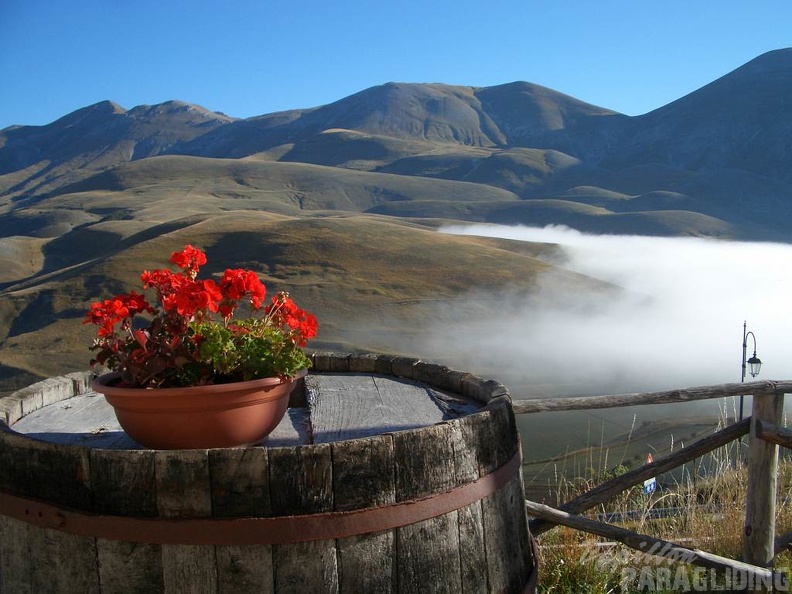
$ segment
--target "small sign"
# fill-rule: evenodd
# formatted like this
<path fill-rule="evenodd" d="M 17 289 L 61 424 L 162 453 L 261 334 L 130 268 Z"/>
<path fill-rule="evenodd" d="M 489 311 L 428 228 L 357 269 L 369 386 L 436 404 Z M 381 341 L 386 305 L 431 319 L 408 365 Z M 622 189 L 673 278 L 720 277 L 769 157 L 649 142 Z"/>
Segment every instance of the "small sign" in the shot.
<path fill-rule="evenodd" d="M 656 489 L 657 484 L 655 476 L 644 481 L 643 488 L 644 493 L 648 495 L 654 493 Z M 653 463 L 653 458 L 651 454 L 647 454 L 646 464 L 650 464 Z"/>

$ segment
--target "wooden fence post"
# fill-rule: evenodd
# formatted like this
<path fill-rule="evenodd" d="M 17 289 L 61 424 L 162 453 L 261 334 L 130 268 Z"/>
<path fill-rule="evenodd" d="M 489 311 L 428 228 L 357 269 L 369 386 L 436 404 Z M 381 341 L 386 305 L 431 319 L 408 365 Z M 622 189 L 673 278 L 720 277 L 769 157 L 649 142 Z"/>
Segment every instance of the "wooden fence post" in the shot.
<path fill-rule="evenodd" d="M 753 395 L 751 427 L 748 439 L 749 446 L 748 459 L 748 479 L 743 547 L 744 561 L 760 567 L 770 567 L 774 556 L 774 548 L 778 455 L 778 446 L 758 438 L 757 422 L 781 426 L 784 396 L 782 392 L 760 392 Z"/>

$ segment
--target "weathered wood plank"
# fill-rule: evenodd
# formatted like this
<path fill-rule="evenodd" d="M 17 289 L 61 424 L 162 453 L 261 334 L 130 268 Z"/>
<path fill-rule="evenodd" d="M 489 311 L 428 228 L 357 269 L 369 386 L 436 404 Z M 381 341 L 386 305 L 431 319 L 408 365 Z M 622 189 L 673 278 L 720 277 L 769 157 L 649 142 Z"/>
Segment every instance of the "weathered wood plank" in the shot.
<path fill-rule="evenodd" d="M 481 500 L 457 510 L 460 565 L 462 594 L 492 591 L 489 588 L 489 571 L 487 565 Z M 445 422 L 451 429 L 451 442 L 453 447 L 455 480 L 457 486 L 472 482 L 480 478 L 479 463 L 479 451 L 483 445 L 479 440 L 483 427 L 489 416 L 483 412 Z"/>
<path fill-rule="evenodd" d="M 82 510 L 91 511 L 91 493 L 89 485 L 90 466 L 87 449 L 63 447 L 55 444 L 34 440 L 9 430 L 0 430 L 0 488 L 9 492 L 49 501 L 57 501 L 67 506 Z"/>
<path fill-rule="evenodd" d="M 390 362 L 391 370 L 391 374 L 395 376 L 411 379 L 415 379 L 417 364 L 421 362 L 418 359 L 400 356 L 397 356 L 392 358 Z"/>
<path fill-rule="evenodd" d="M 268 447 L 284 447 L 309 443 L 313 438 L 320 443 L 368 436 L 389 431 L 430 425 L 447 419 L 470 414 L 481 407 L 481 402 L 412 380 L 366 374 L 330 373 L 309 375 L 305 381 L 307 388 L 306 395 L 312 402 L 311 408 L 290 408 L 278 427 L 261 443 Z M 112 408 L 100 394 L 88 392 L 30 411 L 13 425 L 12 430 L 33 438 L 54 443 L 109 449 L 145 449 L 125 435 L 118 423 Z M 374 367 L 377 359 L 350 356 L 349 362 L 357 362 L 364 368 Z M 311 416 L 315 419 L 311 428 Z"/>
<path fill-rule="evenodd" d="M 256 516 L 265 517 L 271 514 L 268 455 L 265 448 L 229 448 L 209 450 L 209 469 L 211 477 L 211 492 L 213 515 L 217 517 L 235 517 Z"/>
<path fill-rule="evenodd" d="M 520 592 L 525 585 L 537 560 L 532 555 L 524 503 L 524 492 L 522 488 L 522 476 L 518 475 L 492 496 L 482 501 L 484 530 L 487 553 L 487 561 L 492 591 Z"/>
<path fill-rule="evenodd" d="M 48 529 L 31 529 L 28 533 L 29 554 L 31 558 L 32 572 L 32 592 L 36 594 L 96 594 L 100 592 L 96 552 L 93 539 Z"/>
<path fill-rule="evenodd" d="M 74 395 L 74 383 L 71 379 L 60 376 L 46 379 L 14 392 L 11 397 L 21 400 L 22 408 L 22 414 L 26 415 L 45 406 L 70 397 Z"/>
<path fill-rule="evenodd" d="M 784 534 L 776 537 L 774 547 L 776 554 L 784 550 L 788 550 L 792 549 L 792 532 L 788 532 Z"/>
<path fill-rule="evenodd" d="M 90 454 L 92 489 L 94 493 L 94 513 L 132 517 L 156 517 L 158 513 L 156 497 L 155 452 L 148 450 L 125 451 L 102 449 L 91 449 Z M 120 593 L 146 594 L 150 592 L 160 592 L 164 589 L 161 545 L 138 543 L 132 543 L 96 538 L 96 545 L 99 562 L 99 578 L 104 593 Z"/>
<path fill-rule="evenodd" d="M 428 591 L 437 594 L 455 594 L 462 591 L 459 555 L 459 528 L 457 511 L 397 529 L 397 573 L 398 593 L 403 594 L 423 594 Z"/>
<path fill-rule="evenodd" d="M 218 587 L 218 578 L 216 566 L 214 547 L 206 545 L 162 545 L 163 580 L 167 594 L 216 594 Z"/>
<path fill-rule="evenodd" d="M 332 461 L 331 447 L 328 443 L 290 448 L 275 448 L 269 451 L 270 497 L 273 514 L 277 516 L 307 514 L 333 511 Z M 276 591 L 298 594 L 315 591 L 332 593 L 338 591 L 338 571 L 335 541 L 331 540 L 317 541 L 273 546 L 273 560 Z"/>
<path fill-rule="evenodd" d="M 13 426 L 14 430 L 26 433 L 51 432 L 56 430 L 61 433 L 74 432 L 90 432 L 94 430 L 120 430 L 120 426 L 117 421 L 112 408 L 107 403 L 102 395 L 94 392 L 76 396 L 51 404 L 27 415 L 21 419 Z"/>
<path fill-rule="evenodd" d="M 482 517 L 486 550 L 486 561 L 489 574 L 489 585 L 492 591 L 516 592 L 521 590 L 527 582 L 534 561 L 530 555 L 529 532 L 525 512 L 521 473 L 518 473 L 511 481 L 491 496 L 482 500 Z M 506 463 L 517 453 L 518 443 L 515 421 L 506 397 L 495 397 L 486 408 L 490 416 L 479 432 L 478 441 L 485 455 L 481 456 L 480 474 L 486 474 L 492 472 Z"/>
<path fill-rule="evenodd" d="M 100 394 L 89 392 L 43 407 L 24 416 L 14 423 L 12 430 L 33 438 L 54 443 L 109 449 L 145 449 L 127 436 L 119 425 L 112 408 Z M 265 440 L 263 444 L 271 447 L 297 445 L 307 443 L 308 411 L 304 408 L 292 408 L 277 427 Z"/>
<path fill-rule="evenodd" d="M 372 353 L 352 353 L 349 357 L 349 371 L 353 373 L 376 373 L 376 363 L 377 355 Z"/>
<path fill-rule="evenodd" d="M 155 452 L 157 505 L 160 517 L 210 517 L 212 512 L 211 503 L 211 488 L 207 450 L 165 450 Z M 216 594 L 218 586 L 214 547 L 207 545 L 162 545 L 163 579 L 166 591 L 170 594 Z"/>
<path fill-rule="evenodd" d="M 508 390 L 501 384 L 493 380 L 488 380 L 469 374 L 468 374 L 462 377 L 461 384 L 461 394 L 485 404 L 494 398 L 509 395 Z"/>
<path fill-rule="evenodd" d="M 433 398 L 434 391 L 415 381 L 375 375 L 335 374 L 306 376 L 306 387 L 311 418 L 311 432 L 315 443 L 324 443 L 431 425 L 443 421 L 446 415 Z"/>
<path fill-rule="evenodd" d="M 306 407 L 296 407 L 287 409 L 286 415 L 274 430 L 262 441 L 260 445 L 268 447 L 286 447 L 300 445 L 304 445 L 310 443 L 310 423 L 309 412 Z"/>
<path fill-rule="evenodd" d="M 351 353 L 325 352 L 317 352 L 312 355 L 313 363 L 313 369 L 317 372 L 346 372 L 350 371 L 350 363 Z"/>
<path fill-rule="evenodd" d="M 756 421 L 779 426 L 782 422 L 784 395 L 771 392 L 763 394 L 754 394 L 751 421 L 753 429 L 749 434 L 748 477 L 743 547 L 743 556 L 746 562 L 762 567 L 771 567 L 775 553 L 774 549 L 778 461 L 778 445 L 760 439 L 757 435 Z"/>
<path fill-rule="evenodd" d="M 331 511 L 333 504 L 331 447 L 328 443 L 290 448 L 275 448 L 269 451 L 269 464 L 270 498 L 273 515 L 307 514 Z"/>
<path fill-rule="evenodd" d="M 381 355 L 383 354 L 377 356 L 375 364 L 375 373 L 385 375 L 393 375 L 392 363 L 399 358 L 394 355 Z"/>
<path fill-rule="evenodd" d="M 457 394 L 461 393 L 461 374 L 454 374 L 453 370 L 447 366 L 423 361 L 418 361 L 414 367 L 414 379 L 440 389 L 449 390 Z"/>
<path fill-rule="evenodd" d="M 393 438 L 389 434 L 367 438 L 332 443 L 334 507 L 336 511 L 352 511 L 395 503 L 395 484 L 393 446 Z M 393 592 L 395 584 L 394 563 L 394 551 L 395 538 L 394 531 L 388 531 L 340 539 L 337 541 L 338 555 L 339 586 L 341 593 L 382 594 Z"/>
<path fill-rule="evenodd" d="M 6 425 L 10 426 L 17 422 L 23 415 L 23 403 L 24 397 L 15 393 L 0 399 L 0 421 Z"/>
<path fill-rule="evenodd" d="M 252 447 L 248 448 L 216 449 L 209 452 L 213 517 L 266 517 L 271 515 L 268 452 L 266 448 Z M 253 592 L 268 594 L 274 592 L 272 547 L 267 545 L 257 545 L 237 546 L 230 545 L 215 547 L 220 593 Z"/>
<path fill-rule="evenodd" d="M 461 417 L 472 414 L 482 409 L 483 403 L 473 399 L 445 391 L 441 391 L 431 387 L 426 387 L 427 393 L 442 412 L 444 420 Z"/>
<path fill-rule="evenodd" d="M 0 515 L 0 591 L 4 594 L 8 593 L 23 594 L 36 594 L 33 590 L 32 576 L 34 569 L 32 560 L 29 550 L 29 534 L 31 530 L 36 530 L 28 524 Z"/>
<path fill-rule="evenodd" d="M 91 384 L 96 375 L 95 370 L 86 370 L 82 371 L 68 373 L 63 376 L 72 382 L 73 386 L 73 394 L 78 395 L 87 393 L 91 391 Z"/>
<path fill-rule="evenodd" d="M 211 516 L 212 510 L 210 477 L 207 450 L 154 450 L 156 479 L 156 499 L 158 512 L 161 517 L 178 517 L 183 518 Z"/>
<path fill-rule="evenodd" d="M 241 593 L 270 594 L 275 593 L 274 586 L 272 552 L 272 547 L 267 545 L 252 545 L 240 546 L 224 545 L 215 547 L 219 589 L 217 594 L 237 594 Z"/>
<path fill-rule="evenodd" d="M 769 423 L 767 421 L 763 422 L 759 419 L 756 419 L 754 433 L 757 437 L 765 441 L 779 445 L 788 448 L 792 448 L 792 430 Z"/>
<path fill-rule="evenodd" d="M 13 425 L 12 429 L 17 432 L 39 440 L 68 445 L 80 445 L 94 448 L 143 449 L 125 434 L 118 423 L 112 408 L 99 393 L 87 392 L 43 407 L 24 416 Z"/>
<path fill-rule="evenodd" d="M 462 591 L 459 552 L 459 523 L 457 511 L 396 529 L 398 558 L 396 570 L 399 592 L 403 594 L 426 592 L 427 584 L 431 584 L 433 592 L 458 593 Z M 456 485 L 452 429 L 447 423 L 408 432 L 398 432 L 394 434 L 394 454 L 396 473 L 396 501 L 407 501 L 451 489 Z"/>
<path fill-rule="evenodd" d="M 57 377 L 47 379 L 16 391 L 7 396 L 0 398 L 0 420 L 10 426 L 26 415 L 52 403 L 68 398 L 74 395 L 77 384 L 72 378 L 64 377 Z"/>
<path fill-rule="evenodd" d="M 528 400 L 514 400 L 513 405 L 515 414 L 527 414 L 543 412 L 597 409 L 623 407 L 650 404 L 665 404 L 771 392 L 792 393 L 792 381 L 771 382 L 766 380 L 761 382 L 736 383 L 654 392 L 562 398 L 544 398 L 538 397 Z"/>
<path fill-rule="evenodd" d="M 102 539 L 96 539 L 99 564 L 99 578 L 103 594 L 152 594 L 163 592 L 165 587 L 163 578 L 162 551 L 159 545 L 126 542 Z"/>
<path fill-rule="evenodd" d="M 0 487 L 9 492 L 47 501 L 57 501 L 66 506 L 87 511 L 91 510 L 91 491 L 88 452 L 81 448 L 67 448 L 26 438 L 9 431 L 0 431 Z M 91 593 L 98 592 L 97 563 L 94 539 L 31 526 L 22 529 L 6 518 L 2 521 L 4 536 L 20 538 L 26 548 L 18 549 L 14 554 L 23 556 L 22 564 L 33 569 L 27 577 L 31 592 L 40 593 L 57 592 L 67 594 L 79 592 Z M 4 553 L 5 564 L 20 560 L 7 558 L 12 552 L 7 548 Z M 16 578 L 24 584 L 24 575 L 17 574 Z"/>
<path fill-rule="evenodd" d="M 157 485 L 156 474 L 155 453 L 151 450 L 138 450 L 126 451 L 122 450 L 90 449 L 91 478 L 93 493 L 93 512 L 104 514 L 137 517 L 156 517 L 158 513 L 156 491 Z"/>

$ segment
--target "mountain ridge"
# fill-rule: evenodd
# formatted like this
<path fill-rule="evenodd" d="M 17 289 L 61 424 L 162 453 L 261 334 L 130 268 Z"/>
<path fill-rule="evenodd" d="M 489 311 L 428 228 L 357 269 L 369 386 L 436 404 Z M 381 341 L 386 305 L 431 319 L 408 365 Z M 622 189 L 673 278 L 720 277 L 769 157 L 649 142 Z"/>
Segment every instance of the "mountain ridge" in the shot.
<path fill-rule="evenodd" d="M 617 157 L 622 161 L 638 158 L 645 160 L 652 158 L 674 166 L 700 170 L 735 168 L 785 181 L 792 181 L 792 172 L 788 166 L 792 153 L 788 140 L 792 131 L 792 103 L 788 100 L 792 93 L 792 48 L 766 53 L 693 92 L 638 118 L 636 122 L 643 128 L 621 148 Z M 704 135 L 709 140 L 706 147 L 700 146 Z"/>
<path fill-rule="evenodd" d="M 472 287 L 486 287 L 487 293 L 530 295 L 546 272 L 559 280 L 556 291 L 597 296 L 617 289 L 566 271 L 554 247 L 467 237 L 438 237 L 437 227 L 464 222 L 541 226 L 564 225 L 589 233 L 661 235 L 790 242 L 792 219 L 792 179 L 789 168 L 792 125 L 792 49 L 763 55 L 687 96 L 642 116 L 628 116 L 523 80 L 489 87 L 387 82 L 323 106 L 238 119 L 177 100 L 126 109 L 108 100 L 72 112 L 45 126 L 13 126 L 0 131 L 0 388 L 87 367 L 89 336 L 81 321 L 90 302 L 133 287 L 142 269 L 162 267 L 168 254 L 189 242 L 208 250 L 217 266 L 244 266 L 257 270 L 270 285 L 292 289 L 323 321 L 321 348 L 379 350 L 383 345 L 412 344 L 438 312 L 457 307 Z"/>
<path fill-rule="evenodd" d="M 485 148 L 554 150 L 610 171 L 655 163 L 682 170 L 707 171 L 730 168 L 784 182 L 792 181 L 792 173 L 784 165 L 788 159 L 787 131 L 792 130 L 792 120 L 784 99 L 792 89 L 792 48 L 766 53 L 692 93 L 642 116 L 627 116 L 606 108 L 595 106 L 533 83 L 519 81 L 488 87 L 393 82 L 369 88 L 329 104 L 308 109 L 290 110 L 244 119 L 233 118 L 176 100 L 152 106 L 140 106 L 127 110 L 107 100 L 70 113 L 43 127 L 17 126 L 0 131 L 0 193 L 29 194 L 56 191 L 59 185 L 127 161 L 167 154 L 228 158 L 241 158 L 281 148 L 294 160 L 296 147 L 333 128 L 385 138 Z M 24 183 L 4 186 L 2 177 L 46 162 L 46 166 L 24 179 Z M 392 172 L 404 169 L 385 162 Z M 753 153 L 746 158 L 746 146 Z"/>
<path fill-rule="evenodd" d="M 33 207 L 65 193 L 97 191 L 117 202 L 134 195 L 152 195 L 150 179 L 129 173 L 124 164 L 171 156 L 270 162 L 269 173 L 282 185 L 268 189 L 286 199 L 285 204 L 267 203 L 278 211 L 289 204 L 340 209 L 363 203 L 375 212 L 518 224 L 567 224 L 588 232 L 631 232 L 619 221 L 658 218 L 657 234 L 787 240 L 786 229 L 792 220 L 792 171 L 789 167 L 792 112 L 785 98 L 792 95 L 792 47 L 762 55 L 688 95 L 641 116 L 628 116 L 529 82 L 519 81 L 488 87 L 392 82 L 366 89 L 326 105 L 238 119 L 177 100 L 127 109 L 107 100 L 74 111 L 45 126 L 16 126 L 0 131 L 0 216 L 6 215 L 5 234 L 17 227 L 42 238 L 85 221 L 85 216 L 74 216 L 75 223 L 52 224 L 53 216 L 35 214 Z M 258 187 L 228 168 L 218 175 L 229 177 L 209 190 L 228 202 Z M 479 184 L 484 201 L 454 192 L 429 199 L 433 179 Z M 179 162 L 182 178 L 169 177 L 162 184 L 202 191 L 201 161 Z M 405 183 L 361 181 L 353 171 L 403 176 Z M 304 163 L 332 169 L 305 169 L 302 177 L 285 168 L 286 163 Z M 371 196 L 346 200 L 351 186 Z M 510 193 L 506 203 L 493 189 Z M 653 226 L 641 224 L 632 231 L 644 232 Z"/>

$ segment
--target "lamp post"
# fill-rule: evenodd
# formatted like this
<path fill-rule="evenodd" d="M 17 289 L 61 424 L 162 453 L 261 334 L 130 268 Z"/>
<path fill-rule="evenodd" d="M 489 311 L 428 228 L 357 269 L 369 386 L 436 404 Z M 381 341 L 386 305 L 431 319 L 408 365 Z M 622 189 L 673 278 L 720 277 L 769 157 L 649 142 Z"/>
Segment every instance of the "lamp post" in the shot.
<path fill-rule="evenodd" d="M 744 320 L 743 331 L 742 354 L 741 377 L 741 382 L 745 381 L 747 365 L 749 366 L 749 372 L 753 378 L 759 374 L 761 368 L 762 362 L 757 356 L 756 351 L 756 338 L 752 331 L 747 331 L 747 324 Z M 749 334 L 753 340 L 753 353 L 751 357 L 746 360 L 747 350 L 747 339 Z M 740 405 L 739 420 L 743 420 L 743 410 L 744 396 L 740 395 Z"/>

